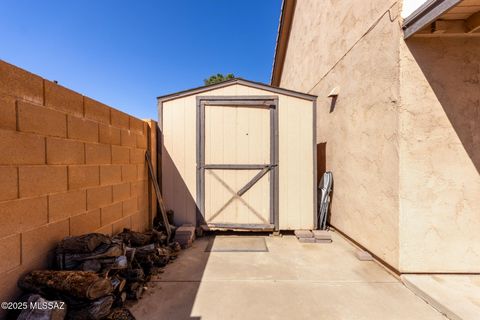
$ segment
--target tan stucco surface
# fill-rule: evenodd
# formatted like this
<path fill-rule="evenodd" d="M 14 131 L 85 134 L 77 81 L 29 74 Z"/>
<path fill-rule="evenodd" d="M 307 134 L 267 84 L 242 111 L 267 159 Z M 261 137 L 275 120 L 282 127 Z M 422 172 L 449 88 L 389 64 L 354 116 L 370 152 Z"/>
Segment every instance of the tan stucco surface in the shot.
<path fill-rule="evenodd" d="M 395 111 L 399 100 L 398 42 L 401 34 L 397 19 L 392 22 L 388 13 L 382 14 L 391 6 L 379 1 L 356 2 L 331 4 L 327 1 L 298 1 L 281 84 L 280 86 L 308 92 L 319 96 L 317 103 L 317 143 L 326 143 L 326 168 L 334 175 L 334 189 L 331 207 L 331 223 L 394 267 L 398 267 L 398 165 L 397 132 L 398 115 Z M 334 87 L 339 87 L 339 97 L 331 113 L 331 98 L 326 97 Z M 378 19 L 379 23 L 362 39 L 362 34 Z"/>
<path fill-rule="evenodd" d="M 480 78 L 480 38 L 414 38 L 401 43 L 401 105 L 399 110 L 400 120 L 400 234 L 400 269 L 405 271 L 426 272 L 480 272 L 480 266 Z"/>
<path fill-rule="evenodd" d="M 370 251 L 401 272 L 480 272 L 480 102 L 480 68 L 479 63 L 480 41 L 476 38 L 435 37 L 431 38 L 413 38 L 405 42 L 401 28 L 400 8 L 389 1 L 336 1 L 298 1 L 295 13 L 280 86 L 318 95 L 317 130 L 317 143 L 326 143 L 326 169 L 333 172 L 334 186 L 331 209 L 331 223 Z M 334 87 L 339 87 L 339 95 L 333 110 L 328 95 Z"/>

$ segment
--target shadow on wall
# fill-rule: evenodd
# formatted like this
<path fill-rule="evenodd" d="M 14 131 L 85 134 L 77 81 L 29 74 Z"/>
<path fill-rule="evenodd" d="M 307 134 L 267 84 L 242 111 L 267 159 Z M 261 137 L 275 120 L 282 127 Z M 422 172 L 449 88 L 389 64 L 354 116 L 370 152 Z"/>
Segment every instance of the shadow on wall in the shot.
<path fill-rule="evenodd" d="M 407 46 L 418 64 L 437 98 L 477 171 L 480 173 L 480 69 L 479 42 L 478 38 L 468 37 L 461 38 L 413 38 L 407 41 Z"/>
<path fill-rule="evenodd" d="M 173 210 L 175 214 L 174 219 L 176 225 L 187 224 L 200 225 L 205 222 L 196 205 L 196 202 L 189 190 L 179 171 L 170 155 L 162 143 L 162 153 L 161 157 L 162 165 L 161 179 L 160 184 L 162 185 L 162 194 L 165 200 L 167 210 Z"/>

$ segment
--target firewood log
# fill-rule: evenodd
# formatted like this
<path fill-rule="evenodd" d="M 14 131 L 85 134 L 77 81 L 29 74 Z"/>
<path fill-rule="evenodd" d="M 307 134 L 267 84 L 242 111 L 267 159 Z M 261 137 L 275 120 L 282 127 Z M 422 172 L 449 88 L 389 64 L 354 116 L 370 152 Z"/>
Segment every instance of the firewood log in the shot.
<path fill-rule="evenodd" d="M 99 245 L 103 244 L 107 244 L 107 245 L 111 244 L 111 239 L 107 236 L 97 233 L 92 233 L 73 237 L 65 237 L 58 246 L 62 248 L 63 252 L 82 253 L 89 253 L 94 251 Z"/>
<path fill-rule="evenodd" d="M 116 309 L 112 309 L 110 314 L 104 319 L 108 320 L 135 320 L 135 318 L 129 310 L 125 308 L 114 308 Z"/>
<path fill-rule="evenodd" d="M 152 229 L 152 241 L 159 243 L 165 243 L 167 239 L 167 236 L 165 232 Z"/>
<path fill-rule="evenodd" d="M 136 250 L 135 248 L 127 247 L 126 246 L 125 253 L 126 258 L 127 256 L 127 261 L 129 262 L 133 262 L 131 261 L 133 260 L 135 256 Z"/>
<path fill-rule="evenodd" d="M 127 284 L 129 282 L 144 282 L 145 280 L 145 275 L 143 269 L 139 268 L 135 269 L 130 269 L 122 270 L 120 273 L 121 276 L 127 280 Z"/>
<path fill-rule="evenodd" d="M 125 228 L 122 232 L 116 235 L 115 238 L 117 238 L 122 239 L 123 243 L 133 247 L 137 247 L 146 245 L 152 241 L 152 235 L 133 231 Z"/>
<path fill-rule="evenodd" d="M 77 257 L 77 260 L 81 261 L 82 260 L 100 259 L 104 258 L 117 257 L 122 256 L 124 253 L 124 249 L 121 245 L 115 244 L 111 244 L 104 252 L 100 252 L 95 254 L 87 255 L 82 255 L 82 257 Z"/>
<path fill-rule="evenodd" d="M 38 271 L 33 271 L 27 274 L 24 278 L 20 279 L 18 284 L 20 288 L 32 292 L 41 294 L 44 292 L 52 292 L 56 291 L 73 297 L 93 300 L 111 293 L 113 289 L 110 280 L 101 278 L 96 274 L 92 272 L 76 271 L 55 271 L 42 270 Z"/>
<path fill-rule="evenodd" d="M 84 261 L 91 260 L 96 260 L 114 258 L 109 261 L 105 261 L 102 263 L 111 263 L 115 262 L 115 258 L 124 254 L 124 250 L 123 245 L 119 244 L 105 244 L 105 243 L 98 246 L 93 252 L 87 253 L 82 253 L 64 252 L 61 246 L 57 247 L 56 254 L 57 267 L 61 270 L 70 270 L 83 269 L 82 264 Z"/>
<path fill-rule="evenodd" d="M 139 247 L 136 248 L 136 254 L 148 254 L 155 251 L 156 249 L 155 245 L 156 244 L 152 244 L 154 243 Z"/>
<path fill-rule="evenodd" d="M 126 279 L 123 278 L 117 275 L 111 278 L 112 286 L 114 291 L 117 292 L 121 292 L 124 290 L 126 283 Z"/>
<path fill-rule="evenodd" d="M 20 315 L 18 316 L 17 320 L 63 320 L 67 313 L 67 308 L 66 304 L 62 301 L 50 301 L 45 299 L 37 294 L 32 294 L 28 296 L 27 302 L 29 307 L 21 311 Z M 39 307 L 35 308 L 30 308 L 30 304 L 35 304 Z"/>
<path fill-rule="evenodd" d="M 127 298 L 127 293 L 124 291 L 122 291 L 122 292 L 116 295 L 114 300 L 113 307 L 117 308 L 119 307 L 123 307 Z"/>
<path fill-rule="evenodd" d="M 130 282 L 132 283 L 127 283 L 126 294 L 127 292 L 127 299 L 132 300 L 139 300 L 141 297 L 143 293 L 144 288 L 143 287 L 143 283 L 139 282 Z"/>
<path fill-rule="evenodd" d="M 110 313 L 112 305 L 114 301 L 114 297 L 110 295 L 107 295 L 96 300 L 92 301 L 87 304 L 83 306 L 78 308 L 70 309 L 67 315 L 67 319 L 72 320 L 95 320 L 102 319 Z"/>
<path fill-rule="evenodd" d="M 85 260 L 81 265 L 81 270 L 85 271 L 98 272 L 101 270 L 102 266 L 101 262 L 97 260 Z"/>

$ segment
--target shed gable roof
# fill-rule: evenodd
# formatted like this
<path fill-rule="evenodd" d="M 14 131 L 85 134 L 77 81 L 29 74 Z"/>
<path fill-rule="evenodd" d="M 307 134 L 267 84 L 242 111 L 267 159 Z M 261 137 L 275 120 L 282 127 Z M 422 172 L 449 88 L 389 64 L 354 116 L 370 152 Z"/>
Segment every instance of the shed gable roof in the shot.
<path fill-rule="evenodd" d="M 216 84 L 198 87 L 178 92 L 157 97 L 158 101 L 164 102 L 191 95 L 198 94 L 208 91 L 217 89 L 233 85 L 238 84 L 268 91 L 298 98 L 312 101 L 316 100 L 317 96 L 303 93 L 287 89 L 276 87 L 271 86 L 263 83 L 251 81 L 240 78 L 236 78 L 224 81 Z"/>

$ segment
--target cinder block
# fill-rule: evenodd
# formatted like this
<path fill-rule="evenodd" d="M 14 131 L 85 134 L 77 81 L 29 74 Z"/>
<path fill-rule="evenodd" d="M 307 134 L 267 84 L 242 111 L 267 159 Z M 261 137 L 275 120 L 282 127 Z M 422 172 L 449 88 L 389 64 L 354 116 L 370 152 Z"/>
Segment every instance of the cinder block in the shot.
<path fill-rule="evenodd" d="M 123 217 L 123 213 L 122 202 L 118 202 L 108 206 L 101 208 L 101 225 L 103 226 L 109 224 L 122 218 Z"/>
<path fill-rule="evenodd" d="M 112 224 L 108 224 L 96 230 L 95 232 L 107 235 L 112 235 L 113 233 L 113 229 Z"/>
<path fill-rule="evenodd" d="M 123 211 L 124 215 L 131 215 L 138 211 L 137 204 L 137 197 L 134 197 L 123 201 Z"/>
<path fill-rule="evenodd" d="M 18 198 L 18 171 L 17 167 L 13 167 L 7 166 L 9 167 L 0 167 L 0 201 L 9 200 Z"/>
<path fill-rule="evenodd" d="M 294 233 L 297 238 L 312 238 L 314 237 L 312 232 L 309 230 L 295 230 Z"/>
<path fill-rule="evenodd" d="M 84 96 L 84 100 L 85 116 L 86 118 L 106 124 L 110 124 L 110 107 L 106 105 L 88 97 Z"/>
<path fill-rule="evenodd" d="M 113 108 L 111 110 L 111 124 L 114 126 L 125 129 L 129 129 L 129 115 Z"/>
<path fill-rule="evenodd" d="M 67 166 L 23 166 L 19 168 L 19 197 L 27 197 L 41 195 L 50 193 L 66 191 L 67 189 Z"/>
<path fill-rule="evenodd" d="M 193 234 L 195 233 L 195 226 L 194 226 L 191 224 L 183 224 L 176 230 L 176 234 L 180 234 L 184 233 Z"/>
<path fill-rule="evenodd" d="M 331 234 L 329 231 L 325 230 L 313 230 L 312 232 L 315 238 L 315 239 L 324 240 L 330 240 L 332 239 Z"/>
<path fill-rule="evenodd" d="M 129 164 L 130 162 L 130 149 L 127 147 L 116 146 L 112 145 L 112 163 L 115 164 Z"/>
<path fill-rule="evenodd" d="M 147 136 L 142 134 L 136 134 L 136 146 L 137 148 L 146 149 L 147 147 Z"/>
<path fill-rule="evenodd" d="M 137 166 L 133 164 L 128 164 L 130 165 L 122 165 L 122 181 L 127 182 L 135 181 L 137 178 Z"/>
<path fill-rule="evenodd" d="M 106 144 L 98 144 L 86 143 L 85 149 L 86 155 L 86 163 L 89 164 L 110 164 L 111 162 L 111 146 Z"/>
<path fill-rule="evenodd" d="M 63 111 L 81 116 L 83 116 L 83 96 L 78 93 L 59 85 L 49 81 L 45 80 L 44 82 L 45 88 L 45 105 Z"/>
<path fill-rule="evenodd" d="M 5 130 L 0 130 L 0 153 L 0 165 L 7 165 L 38 164 L 45 164 L 45 138 L 36 135 L 28 134 L 23 134 Z"/>
<path fill-rule="evenodd" d="M 137 165 L 137 178 L 143 180 L 148 179 L 148 165 L 142 163 Z"/>
<path fill-rule="evenodd" d="M 142 193 L 137 195 L 137 205 L 139 210 L 143 210 L 148 209 L 149 198 L 148 197 L 148 192 L 146 188 L 145 191 Z"/>
<path fill-rule="evenodd" d="M 78 190 L 76 191 L 71 191 L 64 193 L 55 194 L 49 196 L 49 222 L 61 220 L 82 213 L 86 211 L 86 190 Z"/>
<path fill-rule="evenodd" d="M 181 244 L 184 245 L 188 245 L 192 243 L 195 238 L 196 234 L 196 228 L 192 225 L 187 225 L 185 224 L 181 226 L 175 231 L 175 241 L 177 241 Z"/>
<path fill-rule="evenodd" d="M 0 92 L 15 97 L 40 104 L 43 104 L 43 79 L 40 77 L 3 61 L 0 61 Z"/>
<path fill-rule="evenodd" d="M 46 138 L 47 148 L 47 164 L 85 164 L 85 150 L 84 143 L 81 142 L 58 138 Z"/>
<path fill-rule="evenodd" d="M 0 274 L 8 271 L 20 265 L 21 263 L 21 239 L 20 234 L 17 233 L 0 239 Z"/>
<path fill-rule="evenodd" d="M 2 237 L 23 231 L 27 229 L 36 227 L 47 223 L 48 219 L 47 206 L 47 197 L 41 197 L 37 198 L 21 199 L 16 200 L 0 202 L 0 215 L 1 219 L 0 228 L 0 237 Z"/>
<path fill-rule="evenodd" d="M 121 165 L 101 165 L 100 168 L 100 181 L 101 185 L 109 185 L 119 183 L 122 181 Z"/>
<path fill-rule="evenodd" d="M 135 147 L 136 145 L 136 140 L 135 133 L 132 132 L 128 130 L 121 130 L 121 144 L 122 146 Z"/>
<path fill-rule="evenodd" d="M 193 240 L 189 240 L 185 241 L 178 241 L 182 248 L 182 249 L 186 249 L 190 247 L 191 247 L 192 243 L 193 245 Z"/>
<path fill-rule="evenodd" d="M 315 239 L 315 243 L 332 243 L 332 239 Z"/>
<path fill-rule="evenodd" d="M 88 233 L 93 232 L 101 227 L 101 218 L 100 209 L 95 209 L 79 215 L 73 216 L 70 219 L 70 235 L 75 236 L 80 235 Z"/>
<path fill-rule="evenodd" d="M 121 184 L 113 185 L 113 201 L 115 202 L 123 200 L 130 198 L 131 194 L 130 183 L 123 183 Z"/>
<path fill-rule="evenodd" d="M 100 177 L 99 166 L 93 165 L 85 165 L 81 166 L 68 166 L 69 186 L 69 190 L 96 186 L 100 185 Z"/>
<path fill-rule="evenodd" d="M 130 216 L 131 220 L 131 224 L 132 230 L 139 231 L 143 231 L 140 227 L 143 223 L 139 214 L 138 213 L 134 213 L 134 214 Z"/>
<path fill-rule="evenodd" d="M 361 261 L 371 261 L 373 260 L 373 256 L 368 252 L 363 250 L 358 250 L 356 253 L 357 258 Z"/>
<path fill-rule="evenodd" d="M 145 157 L 145 150 L 143 149 L 139 149 L 133 148 L 131 149 L 130 150 L 130 159 L 131 163 L 138 164 L 142 164 L 146 162 Z"/>
<path fill-rule="evenodd" d="M 16 131 L 16 106 L 15 99 L 11 97 L 0 96 L 0 128 L 5 129 Z"/>
<path fill-rule="evenodd" d="M 189 233 L 190 234 L 175 234 L 175 240 L 177 241 L 186 240 L 190 239 L 191 240 L 193 239 L 193 235 Z"/>
<path fill-rule="evenodd" d="M 138 133 L 143 134 L 144 121 L 141 120 L 130 116 L 129 118 L 130 124 L 129 129 L 130 127 L 130 130 Z"/>
<path fill-rule="evenodd" d="M 104 187 L 99 187 L 87 189 L 87 210 L 89 210 L 99 208 L 110 204 L 113 202 L 112 191 L 112 187 L 110 186 L 102 186 Z"/>
<path fill-rule="evenodd" d="M 109 125 L 100 124 L 99 127 L 99 142 L 102 143 L 116 145 L 120 145 L 121 143 L 120 129 Z"/>
<path fill-rule="evenodd" d="M 69 219 L 65 219 L 65 220 L 54 222 L 22 233 L 22 263 L 27 263 L 39 257 L 45 256 L 47 252 L 55 249 L 57 243 L 67 236 L 69 236 Z"/>
<path fill-rule="evenodd" d="M 131 229 L 131 217 L 129 216 L 125 216 L 127 217 L 122 218 L 119 220 L 114 222 L 113 225 L 113 234 L 117 234 L 121 232 L 125 228 Z"/>
<path fill-rule="evenodd" d="M 17 286 L 17 280 L 27 272 L 34 270 L 48 269 L 48 263 L 49 257 L 45 256 L 41 257 L 33 260 L 34 261 L 25 262 L 18 266 L 5 273 L 1 274 L 0 279 L 0 301 L 15 301 L 22 293 Z M 7 316 L 0 311 L 0 319 L 10 319 Z"/>
<path fill-rule="evenodd" d="M 317 242 L 315 240 L 315 238 L 311 237 L 313 238 L 298 238 L 299 242 L 304 243 L 313 243 Z"/>
<path fill-rule="evenodd" d="M 147 180 L 141 180 L 133 182 L 132 183 L 131 185 L 132 195 L 141 196 L 147 193 L 148 191 L 148 187 Z"/>
<path fill-rule="evenodd" d="M 98 123 L 90 120 L 79 117 L 68 115 L 68 138 L 72 139 L 76 139 L 91 142 L 99 142 Z"/>
<path fill-rule="evenodd" d="M 60 137 L 66 137 L 67 131 L 67 122 L 66 114 L 62 112 L 44 107 L 25 102 L 19 101 L 17 102 L 18 110 L 18 130 L 24 132 L 30 132 L 44 135 Z"/>

